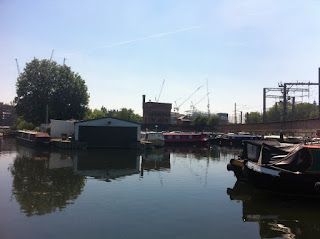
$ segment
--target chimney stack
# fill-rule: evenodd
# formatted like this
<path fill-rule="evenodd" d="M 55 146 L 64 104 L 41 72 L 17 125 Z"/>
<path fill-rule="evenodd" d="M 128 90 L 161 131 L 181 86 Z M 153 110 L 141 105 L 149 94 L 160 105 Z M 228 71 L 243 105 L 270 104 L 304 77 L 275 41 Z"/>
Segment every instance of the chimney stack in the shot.
<path fill-rule="evenodd" d="M 146 95 L 142 95 L 142 100 L 143 98 L 142 104 L 142 108 L 144 108 L 145 99 Z"/>

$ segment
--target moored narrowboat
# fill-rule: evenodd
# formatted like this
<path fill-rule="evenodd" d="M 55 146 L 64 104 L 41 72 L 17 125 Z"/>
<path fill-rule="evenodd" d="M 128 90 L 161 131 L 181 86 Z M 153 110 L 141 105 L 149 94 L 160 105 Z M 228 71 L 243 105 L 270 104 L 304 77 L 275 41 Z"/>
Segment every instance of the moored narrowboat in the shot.
<path fill-rule="evenodd" d="M 163 133 L 163 134 L 165 141 L 165 145 L 207 145 L 208 143 L 208 139 L 207 135 L 202 133 L 184 132 L 171 132 L 169 133 Z"/>
<path fill-rule="evenodd" d="M 245 140 L 261 140 L 261 136 L 257 135 L 252 135 L 244 133 L 237 134 L 230 133 L 222 135 L 220 135 L 222 136 L 215 141 L 219 144 L 217 145 L 228 146 L 242 146 L 242 142 Z"/>
<path fill-rule="evenodd" d="M 48 133 L 32 131 L 26 131 L 20 130 L 22 131 L 18 131 L 16 138 L 18 142 L 31 146 L 40 147 L 45 147 L 50 145 L 51 143 L 51 138 L 49 134 Z"/>
<path fill-rule="evenodd" d="M 149 142 L 153 145 L 151 146 L 155 148 L 163 147 L 165 143 L 165 140 L 162 132 L 141 132 L 141 143 Z"/>
<path fill-rule="evenodd" d="M 299 194 L 303 196 L 315 195 L 320 197 L 320 145 L 297 145 L 295 149 L 281 160 L 269 163 L 265 163 L 260 159 L 257 163 L 250 161 L 245 162 L 244 169 L 244 174 L 248 175 L 248 180 L 256 186 L 260 188 L 267 189 L 274 192 L 280 193 Z"/>

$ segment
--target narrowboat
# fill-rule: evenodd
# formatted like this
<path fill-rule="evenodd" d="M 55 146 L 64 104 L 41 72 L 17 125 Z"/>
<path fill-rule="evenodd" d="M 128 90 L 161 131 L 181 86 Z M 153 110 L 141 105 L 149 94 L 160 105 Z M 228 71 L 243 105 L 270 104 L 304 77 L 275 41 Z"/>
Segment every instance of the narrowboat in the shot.
<path fill-rule="evenodd" d="M 28 146 L 42 147 L 49 146 L 51 143 L 51 138 L 49 134 L 47 133 L 32 131 L 18 131 L 18 133 L 16 137 L 17 141 L 23 144 L 30 145 Z"/>
<path fill-rule="evenodd" d="M 252 135 L 244 133 L 238 134 L 229 133 L 227 134 L 223 134 L 217 141 L 218 145 L 227 146 L 242 146 L 242 142 L 245 140 L 261 140 L 261 136 L 256 135 Z"/>
<path fill-rule="evenodd" d="M 141 132 L 141 143 L 148 142 L 150 142 L 154 148 L 159 148 L 164 146 L 165 142 L 165 140 L 162 132 Z"/>
<path fill-rule="evenodd" d="M 184 132 L 172 132 L 168 133 L 163 133 L 164 138 L 165 142 L 165 145 L 207 145 L 208 143 L 208 138 L 206 134 L 202 133 L 196 133 L 188 132 L 190 133 Z"/>
<path fill-rule="evenodd" d="M 247 161 L 244 165 L 243 172 L 247 176 L 249 181 L 258 188 L 266 189 L 274 192 L 292 194 L 306 196 L 312 195 L 316 196 L 320 196 L 320 145 L 303 145 L 301 144 L 294 147 L 296 148 L 282 159 L 274 162 L 264 162 L 262 157 L 259 158 L 258 162 Z"/>
<path fill-rule="evenodd" d="M 233 171 L 238 180 L 242 180 L 246 181 L 247 177 L 243 174 L 242 170 L 244 166 L 245 161 L 258 162 L 260 154 L 264 162 L 276 161 L 281 159 L 293 150 L 295 145 L 286 143 L 280 143 L 279 141 L 257 140 L 246 140 L 248 141 L 243 141 L 243 145 L 242 152 L 236 159 L 231 159 L 229 164 L 227 166 L 227 171 Z"/>

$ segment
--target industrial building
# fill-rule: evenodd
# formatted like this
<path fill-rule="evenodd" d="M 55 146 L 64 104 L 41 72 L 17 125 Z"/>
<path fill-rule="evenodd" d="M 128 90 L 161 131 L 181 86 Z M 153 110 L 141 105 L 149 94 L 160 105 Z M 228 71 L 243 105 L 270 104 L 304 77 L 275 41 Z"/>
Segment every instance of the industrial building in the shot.
<path fill-rule="evenodd" d="M 140 124 L 118 119 L 110 117 L 106 117 L 108 118 L 103 118 L 90 120 L 86 121 L 76 122 L 74 132 L 75 141 L 86 142 L 88 148 L 130 148 L 134 149 L 140 147 L 141 131 L 141 126 Z"/>
<path fill-rule="evenodd" d="M 13 116 L 15 111 L 14 106 L 2 103 L 1 101 L 0 104 L 0 126 L 10 126 L 12 124 Z"/>
<path fill-rule="evenodd" d="M 167 103 L 151 102 L 152 101 L 147 102 L 145 101 L 146 95 L 142 95 L 143 99 L 142 105 L 143 109 L 143 124 L 156 125 L 167 125 L 171 124 L 171 114 L 172 104 Z"/>

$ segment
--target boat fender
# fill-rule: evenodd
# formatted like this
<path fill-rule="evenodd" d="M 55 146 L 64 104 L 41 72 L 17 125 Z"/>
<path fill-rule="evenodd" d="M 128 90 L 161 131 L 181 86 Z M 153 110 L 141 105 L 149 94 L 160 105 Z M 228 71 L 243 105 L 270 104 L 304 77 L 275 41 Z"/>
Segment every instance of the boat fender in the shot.
<path fill-rule="evenodd" d="M 228 163 L 227 166 L 227 170 L 229 171 L 233 171 L 233 167 L 231 163 Z"/>
<path fill-rule="evenodd" d="M 314 189 L 316 193 L 320 193 L 320 182 L 316 182 L 314 186 Z"/>

